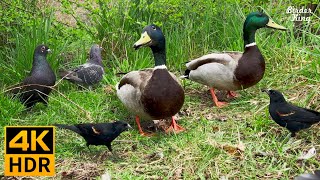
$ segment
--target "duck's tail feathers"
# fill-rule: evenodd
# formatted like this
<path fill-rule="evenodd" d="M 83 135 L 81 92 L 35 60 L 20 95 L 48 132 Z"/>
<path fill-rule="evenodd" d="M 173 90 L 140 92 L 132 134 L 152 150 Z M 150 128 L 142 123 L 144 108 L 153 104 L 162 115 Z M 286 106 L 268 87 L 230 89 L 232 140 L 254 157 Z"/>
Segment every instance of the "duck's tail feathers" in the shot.
<path fill-rule="evenodd" d="M 189 79 L 190 70 L 189 69 L 185 70 L 185 71 L 184 75 L 180 76 L 180 78 L 184 78 Z"/>

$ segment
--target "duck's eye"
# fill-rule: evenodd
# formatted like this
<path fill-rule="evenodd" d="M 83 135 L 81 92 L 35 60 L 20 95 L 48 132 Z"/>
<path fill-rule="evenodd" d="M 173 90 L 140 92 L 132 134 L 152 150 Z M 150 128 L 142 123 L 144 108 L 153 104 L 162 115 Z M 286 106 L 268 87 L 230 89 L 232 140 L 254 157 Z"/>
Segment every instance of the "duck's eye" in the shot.
<path fill-rule="evenodd" d="M 154 26 L 151 27 L 153 28 L 151 29 L 156 30 L 156 27 Z"/>
<path fill-rule="evenodd" d="M 45 50 L 45 46 L 42 46 L 41 49 L 43 52 Z"/>

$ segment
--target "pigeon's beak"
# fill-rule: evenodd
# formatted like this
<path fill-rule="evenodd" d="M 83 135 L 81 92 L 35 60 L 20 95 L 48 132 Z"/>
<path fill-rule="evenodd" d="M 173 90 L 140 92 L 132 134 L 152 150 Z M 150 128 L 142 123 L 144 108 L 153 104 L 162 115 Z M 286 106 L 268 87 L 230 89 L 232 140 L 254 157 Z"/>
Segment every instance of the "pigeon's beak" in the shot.
<path fill-rule="evenodd" d="M 261 92 L 264 92 L 268 94 L 269 96 L 269 89 L 262 89 Z"/>
<path fill-rule="evenodd" d="M 48 51 L 46 52 L 51 53 L 51 50 L 49 49 L 46 50 Z"/>

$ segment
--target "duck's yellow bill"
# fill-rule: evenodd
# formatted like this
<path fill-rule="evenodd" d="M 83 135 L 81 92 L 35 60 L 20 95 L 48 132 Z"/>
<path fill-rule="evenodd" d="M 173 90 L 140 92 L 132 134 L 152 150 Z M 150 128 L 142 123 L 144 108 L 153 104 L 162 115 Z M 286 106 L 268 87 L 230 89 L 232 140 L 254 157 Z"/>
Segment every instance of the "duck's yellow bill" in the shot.
<path fill-rule="evenodd" d="M 152 40 L 151 39 L 147 32 L 145 30 L 145 32 L 141 34 L 141 38 L 134 44 L 134 48 L 137 49 L 140 47 L 148 44 L 151 43 Z"/>
<path fill-rule="evenodd" d="M 277 24 L 271 19 L 270 18 L 266 26 L 269 27 L 276 29 L 282 30 L 286 30 L 286 28 L 282 26 Z"/>

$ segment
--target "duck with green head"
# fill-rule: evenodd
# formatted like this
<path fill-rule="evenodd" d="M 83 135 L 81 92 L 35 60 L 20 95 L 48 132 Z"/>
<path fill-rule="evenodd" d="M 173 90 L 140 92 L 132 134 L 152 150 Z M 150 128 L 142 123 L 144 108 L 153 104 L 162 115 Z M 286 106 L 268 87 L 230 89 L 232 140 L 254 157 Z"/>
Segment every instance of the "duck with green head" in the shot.
<path fill-rule="evenodd" d="M 214 91 L 215 89 L 228 91 L 228 96 L 234 97 L 237 95 L 232 91 L 248 88 L 258 83 L 263 77 L 265 70 L 265 61 L 255 41 L 255 34 L 258 29 L 266 27 L 282 30 L 286 30 L 286 28 L 275 23 L 272 19 L 262 12 L 253 12 L 248 15 L 244 23 L 243 30 L 243 37 L 245 48 L 244 52 L 230 52 L 214 53 L 202 56 L 202 57 L 192 60 L 186 64 L 187 68 L 183 77 L 210 87 L 210 91 L 214 102 L 216 106 L 221 107 L 228 103 L 218 101 Z"/>
<path fill-rule="evenodd" d="M 153 24 L 148 26 L 143 29 L 141 37 L 134 45 L 135 50 L 141 47 L 150 47 L 153 53 L 155 62 L 155 67 L 127 73 L 120 81 L 117 85 L 117 95 L 127 109 L 136 115 L 136 122 L 138 126 L 140 134 L 145 135 L 149 134 L 144 133 L 140 125 L 140 118 L 147 120 L 164 119 L 162 118 L 172 117 L 172 122 L 170 128 L 165 131 L 167 132 L 171 131 L 180 132 L 185 129 L 177 124 L 174 118 L 174 115 L 179 112 L 184 102 L 184 91 L 175 75 L 168 71 L 166 65 L 166 53 L 165 38 L 160 28 Z"/>

